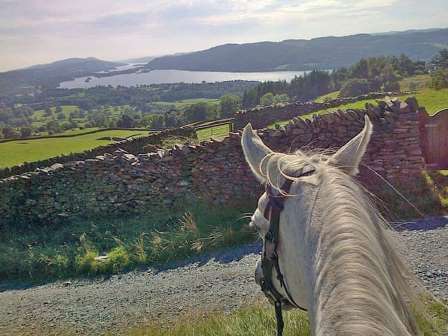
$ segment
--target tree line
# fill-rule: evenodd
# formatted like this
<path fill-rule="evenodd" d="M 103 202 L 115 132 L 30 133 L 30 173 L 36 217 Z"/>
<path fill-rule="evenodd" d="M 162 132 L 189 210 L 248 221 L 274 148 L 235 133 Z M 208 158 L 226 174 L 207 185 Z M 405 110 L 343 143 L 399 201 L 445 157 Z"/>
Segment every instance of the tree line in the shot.
<path fill-rule="evenodd" d="M 404 55 L 397 57 L 374 57 L 363 59 L 349 67 L 328 71 L 314 70 L 289 81 L 276 81 L 260 82 L 232 81 L 217 83 L 141 85 L 137 87 L 96 87 L 88 89 L 58 89 L 46 90 L 33 97 L 25 96 L 10 100 L 0 102 L 0 136 L 7 138 L 27 137 L 42 132 L 54 134 L 70 129 L 95 127 L 104 128 L 121 127 L 125 128 L 144 127 L 157 129 L 178 126 L 194 122 L 229 117 L 241 108 L 249 108 L 259 105 L 269 105 L 291 101 L 307 101 L 334 91 L 339 91 L 340 96 L 355 96 L 375 91 L 400 91 L 399 79 L 420 74 L 431 74 L 431 86 L 437 89 L 448 87 L 448 49 L 442 49 L 430 62 L 414 61 Z M 158 101 L 174 102 L 176 99 L 195 98 L 219 98 L 218 102 L 199 102 L 179 108 L 172 104 L 157 104 Z M 35 110 L 43 110 L 44 122 L 35 123 Z M 79 106 L 76 110 L 66 113 L 62 110 L 61 105 L 72 105 Z"/>
<path fill-rule="evenodd" d="M 300 77 L 295 77 L 291 82 L 281 81 L 260 83 L 256 87 L 246 90 L 243 95 L 242 102 L 243 108 L 249 108 L 258 105 L 263 105 L 267 95 L 273 95 L 274 97 L 280 95 L 287 95 L 291 100 L 298 101 L 306 101 L 334 91 L 340 91 L 339 95 L 343 97 L 354 96 L 376 91 L 400 91 L 399 79 L 416 75 L 429 73 L 435 67 L 439 68 L 444 64 L 448 50 L 444 49 L 428 63 L 421 61 L 414 61 L 405 55 L 397 56 L 387 56 L 364 58 L 349 67 L 344 67 L 331 71 L 323 71 L 317 69 L 307 73 Z M 438 76 L 443 77 L 439 69 Z"/>

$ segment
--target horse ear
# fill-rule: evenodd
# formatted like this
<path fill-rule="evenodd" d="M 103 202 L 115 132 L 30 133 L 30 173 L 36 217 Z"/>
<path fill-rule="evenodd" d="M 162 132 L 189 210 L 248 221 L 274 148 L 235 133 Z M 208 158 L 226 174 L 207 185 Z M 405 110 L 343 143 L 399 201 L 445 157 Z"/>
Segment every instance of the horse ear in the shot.
<path fill-rule="evenodd" d="M 363 130 L 337 151 L 332 157 L 332 162 L 337 166 L 346 172 L 350 175 L 357 175 L 359 171 L 359 165 L 366 151 L 366 149 L 371 137 L 373 127 L 369 117 L 365 114 L 365 124 Z"/>
<path fill-rule="evenodd" d="M 265 179 L 262 174 L 260 170 L 260 166 L 262 161 L 267 155 L 273 152 L 263 143 L 261 139 L 252 128 L 251 124 L 249 123 L 244 128 L 241 140 L 242 147 L 245 158 L 250 168 L 260 183 L 264 183 Z"/>

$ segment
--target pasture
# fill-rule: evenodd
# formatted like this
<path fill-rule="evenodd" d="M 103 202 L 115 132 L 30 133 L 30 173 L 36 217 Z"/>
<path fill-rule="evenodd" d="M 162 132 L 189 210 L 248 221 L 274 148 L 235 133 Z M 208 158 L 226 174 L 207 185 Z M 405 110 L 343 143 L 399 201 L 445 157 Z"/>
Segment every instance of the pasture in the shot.
<path fill-rule="evenodd" d="M 87 134 L 82 134 L 71 137 L 36 139 L 26 139 L 0 143 L 0 168 L 10 167 L 21 164 L 25 162 L 30 162 L 42 160 L 61 155 L 66 154 L 81 152 L 100 146 L 109 144 L 114 142 L 112 139 L 108 140 L 100 140 L 100 138 L 109 137 L 118 137 L 123 138 L 135 136 L 142 136 L 149 133 L 139 130 L 106 130 L 95 133 Z"/>
<path fill-rule="evenodd" d="M 192 98 L 194 99 L 177 100 L 179 101 L 172 102 L 160 101 L 154 102 L 151 104 L 164 108 L 182 110 L 186 108 L 191 105 L 199 103 L 206 103 L 215 105 L 219 104 L 219 99 L 201 98 Z"/>
<path fill-rule="evenodd" d="M 433 115 L 442 109 L 448 107 L 448 89 L 444 89 L 438 90 L 426 88 L 411 95 L 402 95 L 397 97 L 402 101 L 406 99 L 410 96 L 415 96 L 420 106 L 424 106 L 426 109 L 429 115 Z M 370 99 L 366 100 L 363 100 L 352 103 L 343 104 L 337 107 L 332 108 L 324 109 L 300 116 L 301 118 L 306 119 L 311 119 L 315 114 L 320 115 L 329 113 L 334 112 L 338 110 L 357 109 L 364 109 L 366 103 L 374 104 L 377 101 L 374 99 Z M 289 120 L 280 120 L 267 127 L 272 128 L 280 127 L 288 124 Z M 322 96 L 321 98 L 326 96 Z"/>
<path fill-rule="evenodd" d="M 222 138 L 228 136 L 228 135 L 230 131 L 230 124 L 222 124 L 224 125 L 213 126 L 206 128 L 198 129 L 196 132 L 197 137 L 199 141 L 202 141 L 207 140 L 211 138 Z"/>
<path fill-rule="evenodd" d="M 31 119 L 31 127 L 35 129 L 45 125 L 52 120 L 56 120 L 60 122 L 69 121 L 70 119 L 70 114 L 73 112 L 79 112 L 80 108 L 74 105 L 61 105 L 63 119 L 58 119 L 57 116 L 56 107 L 50 107 L 51 113 L 49 116 L 44 110 L 37 110 L 32 114 Z M 125 110 L 131 107 L 128 105 L 122 105 L 118 106 L 109 107 L 105 106 L 98 109 L 93 109 L 92 112 L 97 112 L 101 110 L 105 111 L 109 118 L 118 118 Z M 73 121 L 75 121 L 79 127 L 85 127 L 88 122 L 88 117 L 86 116 L 73 118 Z M 83 133 L 84 130 L 76 129 L 69 130 L 63 131 L 56 134 L 71 134 L 75 132 Z M 47 135 L 49 132 L 40 132 L 39 135 Z"/>
<path fill-rule="evenodd" d="M 339 91 L 333 91 L 335 92 L 331 92 L 325 95 L 323 95 L 315 99 L 314 101 L 320 103 L 327 102 L 325 101 L 332 100 L 338 98 L 339 94 Z"/>

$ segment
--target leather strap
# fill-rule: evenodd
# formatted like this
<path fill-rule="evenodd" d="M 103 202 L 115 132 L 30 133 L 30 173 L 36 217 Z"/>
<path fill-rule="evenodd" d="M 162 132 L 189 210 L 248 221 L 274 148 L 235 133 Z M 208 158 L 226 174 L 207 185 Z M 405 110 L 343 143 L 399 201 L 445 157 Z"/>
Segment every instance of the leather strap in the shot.
<path fill-rule="evenodd" d="M 302 310 L 306 310 L 297 304 L 292 297 L 287 287 L 282 273 L 280 267 L 278 259 L 277 249 L 279 241 L 279 234 L 280 218 L 281 212 L 284 208 L 284 201 L 287 196 L 281 193 L 275 195 L 272 186 L 266 184 L 266 192 L 268 196 L 268 203 L 265 209 L 264 214 L 265 218 L 270 222 L 270 226 L 264 240 L 262 262 L 263 280 L 261 286 L 263 293 L 274 300 L 277 325 L 277 336 L 282 336 L 284 324 L 282 314 L 282 306 L 287 303 Z M 277 277 L 287 296 L 286 299 L 275 287 L 273 281 L 273 271 L 274 267 L 276 271 Z M 288 193 L 292 183 L 288 178 L 281 187 L 281 192 Z"/>

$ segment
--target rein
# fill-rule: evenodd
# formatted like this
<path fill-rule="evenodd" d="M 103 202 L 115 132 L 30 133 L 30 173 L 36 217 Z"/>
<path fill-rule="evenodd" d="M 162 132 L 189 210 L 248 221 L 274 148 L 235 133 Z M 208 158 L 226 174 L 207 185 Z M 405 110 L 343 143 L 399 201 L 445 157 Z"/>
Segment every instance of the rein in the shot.
<path fill-rule="evenodd" d="M 282 313 L 283 306 L 298 308 L 302 310 L 306 310 L 297 304 L 292 297 L 288 289 L 283 275 L 280 268 L 277 251 L 279 240 L 279 236 L 280 218 L 281 212 L 284 208 L 284 203 L 287 196 L 282 194 L 275 194 L 272 186 L 266 183 L 266 193 L 268 197 L 268 203 L 264 212 L 264 216 L 270 223 L 269 229 L 264 238 L 263 248 L 263 252 L 261 260 L 261 264 L 263 275 L 260 285 L 263 292 L 268 298 L 274 301 L 275 311 L 277 326 L 277 336 L 282 336 L 284 325 Z M 273 281 L 273 268 L 276 272 L 277 278 L 287 297 L 284 297 L 275 287 Z M 288 193 L 292 183 L 292 180 L 287 179 L 282 186 L 281 189 L 284 193 Z"/>

